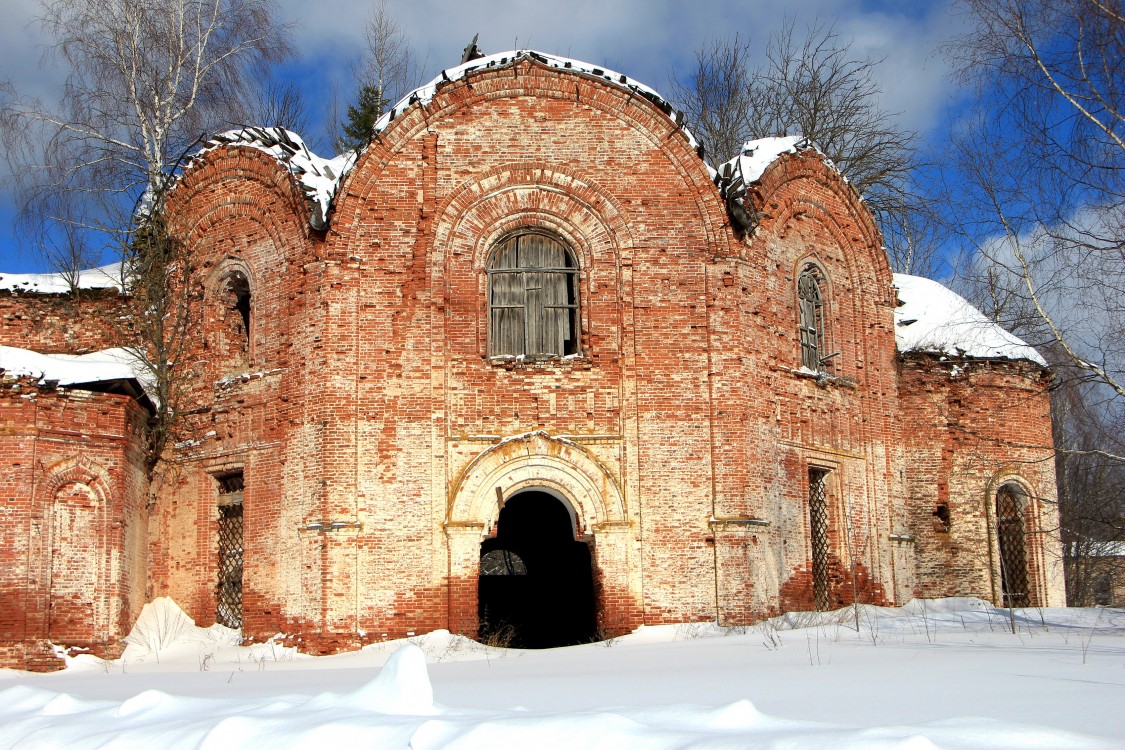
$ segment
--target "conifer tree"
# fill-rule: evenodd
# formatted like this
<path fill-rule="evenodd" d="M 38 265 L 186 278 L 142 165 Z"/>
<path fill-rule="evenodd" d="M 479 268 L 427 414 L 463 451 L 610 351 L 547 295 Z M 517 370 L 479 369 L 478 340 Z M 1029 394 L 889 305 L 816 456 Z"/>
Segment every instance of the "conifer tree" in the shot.
<path fill-rule="evenodd" d="M 336 133 L 334 143 L 338 153 L 348 150 L 358 150 L 366 146 L 373 138 L 373 127 L 385 110 L 409 90 L 417 86 L 419 69 L 405 32 L 389 9 L 386 0 L 379 0 L 373 7 L 365 23 L 365 51 L 353 71 L 359 84 L 358 101 L 347 108 L 346 116 L 341 123 L 334 106 L 329 121 L 329 132 Z"/>
<path fill-rule="evenodd" d="M 335 144 L 338 152 L 349 150 L 360 150 L 372 140 L 374 126 L 389 102 L 384 97 L 380 86 L 373 84 L 364 84 L 360 86 L 357 104 L 348 106 L 345 122 L 341 126 L 341 133 Z"/>

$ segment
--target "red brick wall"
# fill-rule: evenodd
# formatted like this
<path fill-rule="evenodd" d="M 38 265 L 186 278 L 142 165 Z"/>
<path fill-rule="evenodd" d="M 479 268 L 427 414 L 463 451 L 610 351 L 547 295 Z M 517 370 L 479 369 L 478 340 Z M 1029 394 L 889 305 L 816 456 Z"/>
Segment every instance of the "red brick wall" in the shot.
<path fill-rule="evenodd" d="M 43 294 L 0 292 L 0 344 L 44 353 L 81 354 L 122 345 L 115 330 L 115 323 L 123 311 L 123 299 L 116 290 L 82 291 L 78 297 L 67 294 Z"/>
<path fill-rule="evenodd" d="M 193 164 L 169 200 L 171 225 L 199 263 L 200 329 L 188 371 L 195 373 L 193 409 L 157 478 L 148 530 L 149 596 L 171 595 L 202 625 L 215 620 L 218 475 L 238 469 L 244 473 L 244 633 L 254 639 L 282 632 L 307 651 L 324 652 L 441 627 L 474 634 L 480 542 L 495 530 L 498 498 L 529 488 L 552 491 L 575 511 L 577 536 L 591 545 L 602 632 L 621 633 L 641 624 L 711 619 L 734 625 L 812 602 L 809 469 L 827 470 L 832 602 L 864 601 L 885 604 L 946 585 L 919 520 L 929 480 L 913 463 L 951 477 L 928 450 L 949 435 L 927 433 L 932 415 L 914 401 L 929 388 L 946 407 L 943 374 L 896 365 L 891 278 L 877 229 L 855 191 L 814 153 L 786 155 L 769 168 L 749 197 L 762 222 L 748 237 L 731 230 L 721 198 L 683 132 L 651 103 L 600 79 L 524 61 L 447 84 L 432 99 L 401 114 L 368 149 L 341 188 L 325 234 L 308 230 L 308 209 L 291 178 L 270 156 L 241 145 L 213 150 Z M 581 354 L 562 360 L 527 362 L 488 359 L 487 262 L 495 242 L 520 228 L 548 232 L 572 248 L 579 268 Z M 799 372 L 796 277 L 809 261 L 825 274 L 827 378 Z M 232 338 L 232 317 L 219 282 L 235 266 L 250 278 L 253 318 L 247 347 Z M 975 408 L 1017 401 L 1039 375 L 1016 367 Z M 896 541 L 909 531 L 916 535 L 920 564 Z M 988 574 L 986 562 L 963 573 L 972 582 Z M 1045 410 L 1024 418 L 1050 430 Z M 334 522 L 344 527 L 325 533 L 309 526 Z M 973 490 L 950 487 L 951 498 Z"/>
<path fill-rule="evenodd" d="M 1016 482 L 1034 498 L 1029 515 L 1028 558 L 1033 585 L 1033 605 L 1063 606 L 1061 586 L 1057 580 L 1061 566 L 1048 384 L 1050 376 L 1037 365 L 1026 362 L 951 362 L 931 355 L 913 354 L 902 357 L 900 369 L 906 443 L 906 479 L 918 568 L 918 594 L 927 597 L 973 595 L 999 602 L 999 580 L 995 528 L 995 494 L 1005 482 Z M 939 505 L 947 506 L 951 523 L 947 531 L 935 513 Z"/>
<path fill-rule="evenodd" d="M 41 389 L 28 381 L 6 380 L 0 394 L 0 496 L 3 500 L 3 544 L 0 571 L 0 652 L 7 666 L 50 669 L 60 664 L 48 655 L 47 642 L 110 656 L 120 653 L 120 638 L 126 634 L 145 601 L 144 504 L 142 459 L 137 448 L 145 414 L 138 405 L 126 397 L 75 391 Z"/>
<path fill-rule="evenodd" d="M 769 216 L 753 238 L 734 236 L 717 192 L 681 131 L 659 110 L 602 81 L 525 62 L 445 86 L 430 103 L 402 114 L 367 152 L 342 188 L 327 236 L 306 236 L 295 226 L 306 217 L 281 171 L 266 157 L 245 147 L 215 151 L 193 168 L 172 203 L 207 267 L 235 254 L 254 271 L 255 319 L 275 328 L 256 330 L 252 367 L 273 374 L 221 388 L 207 419 L 215 433 L 180 453 L 197 459 L 154 537 L 154 558 L 214 558 L 214 486 L 206 473 L 237 464 L 246 471 L 247 632 L 336 633 L 332 643 L 431 629 L 470 616 L 476 602 L 448 601 L 449 590 L 475 597 L 474 570 L 453 570 L 442 527 L 457 514 L 456 479 L 495 439 L 537 430 L 579 441 L 593 451 L 626 498 L 622 518 L 580 518 L 593 535 L 606 621 L 616 626 L 716 617 L 716 560 L 722 561 L 719 614 L 738 622 L 776 610 L 780 589 L 806 566 L 807 478 L 810 462 L 835 469 L 834 552 L 879 582 L 870 592 L 891 588 L 888 545 L 898 434 L 889 275 L 874 225 L 852 190 L 814 155 L 787 158 L 766 173 L 756 197 Z M 529 364 L 487 360 L 486 264 L 489 250 L 501 236 L 520 227 L 547 230 L 571 246 L 581 270 L 581 356 L 568 361 Z M 835 380 L 819 384 L 798 374 L 794 274 L 807 258 L 821 262 L 829 277 Z M 157 562 L 156 588 L 189 603 L 193 615 L 204 620 L 213 606 L 213 563 L 166 570 Z M 709 518 L 766 518 L 759 560 L 713 540 Z M 293 533 L 315 520 L 361 522 L 359 533 Z M 599 541 L 596 526 L 611 520 L 633 529 L 613 552 Z M 209 342 L 220 317 L 208 313 L 203 339 Z"/>

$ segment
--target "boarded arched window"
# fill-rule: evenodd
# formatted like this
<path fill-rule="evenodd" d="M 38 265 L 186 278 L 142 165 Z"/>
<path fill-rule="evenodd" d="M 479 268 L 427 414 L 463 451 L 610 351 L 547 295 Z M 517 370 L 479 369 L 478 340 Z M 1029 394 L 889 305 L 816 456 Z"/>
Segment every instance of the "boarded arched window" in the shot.
<path fill-rule="evenodd" d="M 577 354 L 579 337 L 578 320 L 578 270 L 573 253 L 559 241 L 540 233 L 524 233 L 506 239 L 493 248 L 488 267 L 489 343 L 488 352 L 490 356 L 524 356 L 536 358 Z"/>
<path fill-rule="evenodd" d="M 810 263 L 801 273 L 798 281 L 799 333 L 801 352 L 801 366 L 816 373 L 824 370 L 824 302 L 822 289 L 823 281 L 819 269 Z"/>
<path fill-rule="evenodd" d="M 1000 488 L 996 500 L 996 515 L 1002 596 L 1002 605 L 1018 607 L 1034 606 L 1030 589 L 1030 579 L 1028 567 L 1026 518 L 1027 506 L 1027 495 L 1017 486 L 1008 483 Z"/>

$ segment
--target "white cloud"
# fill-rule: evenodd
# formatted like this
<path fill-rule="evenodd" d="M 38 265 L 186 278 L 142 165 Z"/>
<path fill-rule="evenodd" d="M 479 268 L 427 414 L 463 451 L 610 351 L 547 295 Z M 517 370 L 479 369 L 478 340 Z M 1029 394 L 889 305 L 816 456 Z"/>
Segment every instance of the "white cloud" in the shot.
<path fill-rule="evenodd" d="M 750 4 L 702 0 L 688 6 L 674 0 L 577 0 L 570 4 L 508 0 L 399 0 L 390 6 L 425 61 L 424 79 L 458 63 L 461 50 L 476 32 L 481 34 L 480 44 L 487 53 L 523 46 L 607 65 L 662 91 L 667 88 L 668 74 L 674 67 L 686 72 L 696 47 L 713 38 L 738 33 L 760 47 L 794 9 L 789 0 L 767 0 Z M 885 93 L 883 104 L 889 110 L 902 113 L 904 123 L 923 132 L 935 126 L 950 85 L 945 79 L 946 64 L 933 50 L 952 33 L 954 21 L 941 1 L 911 15 L 874 10 L 840 0 L 814 0 L 802 4 L 797 22 L 836 22 L 843 35 L 854 37 L 857 51 L 886 60 L 877 73 Z M 347 60 L 359 54 L 363 21 L 371 5 L 370 0 L 333 0 L 313 5 L 302 0 L 280 0 L 277 19 L 293 22 L 299 57 L 322 66 L 324 89 L 347 70 Z M 40 5 L 37 0 L 9 0 L 0 33 L 0 78 L 10 79 L 21 92 L 48 97 L 61 81 L 60 71 L 40 69 L 45 41 L 33 21 Z M 339 81 L 344 92 L 352 82 Z"/>
<path fill-rule="evenodd" d="M 711 39 L 737 33 L 762 48 L 772 31 L 794 14 L 793 4 L 785 0 L 768 0 L 751 4 L 703 0 L 687 6 L 673 0 L 578 0 L 569 4 L 504 0 L 423 0 L 391 3 L 392 10 L 427 63 L 426 78 L 458 63 L 461 50 L 477 32 L 486 54 L 520 46 L 603 64 L 660 90 L 666 89 L 669 72 L 675 67 L 686 72 L 696 48 Z M 889 111 L 902 112 L 905 125 L 924 131 L 935 126 L 950 85 L 945 79 L 946 64 L 933 50 L 954 28 L 944 2 L 932 3 L 910 15 L 874 10 L 840 0 L 815 0 L 801 4 L 797 25 L 815 21 L 836 22 L 844 37 L 854 37 L 857 52 L 886 60 L 877 73 L 885 93 L 883 104 Z M 282 0 L 282 17 L 299 22 L 298 43 L 302 55 L 344 58 L 359 53 L 363 20 L 371 3 L 354 0 L 341 0 L 313 7 L 301 0 Z"/>

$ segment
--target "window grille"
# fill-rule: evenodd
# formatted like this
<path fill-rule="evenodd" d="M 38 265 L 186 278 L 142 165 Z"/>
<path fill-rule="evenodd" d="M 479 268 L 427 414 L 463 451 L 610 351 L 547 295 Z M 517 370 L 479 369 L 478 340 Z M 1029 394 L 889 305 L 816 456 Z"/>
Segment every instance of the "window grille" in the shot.
<path fill-rule="evenodd" d="M 489 316 L 489 356 L 509 356 L 548 357 L 578 353 L 578 270 L 572 253 L 559 242 L 540 234 L 523 234 L 504 241 L 494 250 L 488 270 Z"/>
<path fill-rule="evenodd" d="M 216 621 L 230 628 L 241 629 L 242 624 L 243 534 L 243 472 L 238 472 L 217 477 L 219 492 L 218 548 L 217 552 L 218 576 L 216 591 Z"/>
<path fill-rule="evenodd" d="M 1094 604 L 1100 606 L 1111 606 L 1113 597 L 1113 580 L 1111 574 L 1103 574 L 1097 579 L 1094 589 Z"/>
<path fill-rule="evenodd" d="M 234 494 L 243 492 L 244 484 L 243 474 L 240 472 L 216 477 L 219 487 L 219 491 L 220 497 L 230 499 Z M 238 501 L 241 502 L 240 496 Z"/>
<path fill-rule="evenodd" d="M 823 368 L 824 335 L 823 302 L 819 273 L 815 266 L 808 266 L 801 274 L 798 282 L 799 328 L 801 351 L 801 366 L 815 372 L 820 372 Z"/>
<path fill-rule="evenodd" d="M 814 606 L 815 610 L 828 610 L 830 594 L 829 589 L 829 518 L 826 487 L 828 471 L 813 469 L 809 471 L 809 506 Z"/>
<path fill-rule="evenodd" d="M 527 575 L 526 565 L 521 557 L 512 551 L 505 549 L 498 549 L 482 554 L 480 568 L 481 575 Z"/>
<path fill-rule="evenodd" d="M 999 491 L 996 502 L 997 529 L 1002 590 L 1002 606 L 1019 607 L 1031 606 L 1026 548 L 1026 532 L 1024 518 L 1024 505 L 1016 490 L 1009 486 L 1004 486 Z"/>

